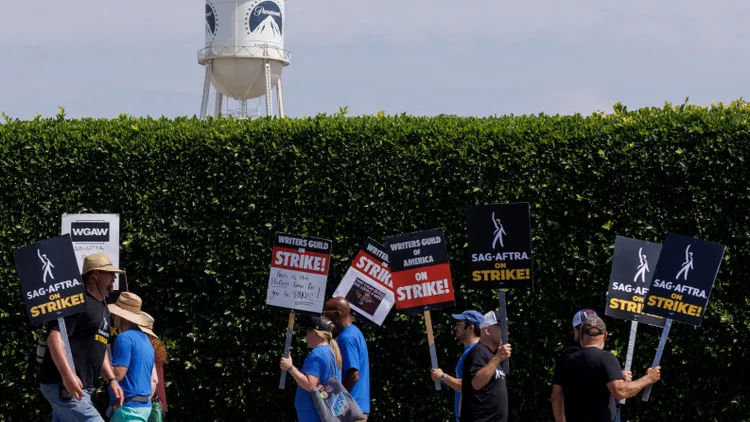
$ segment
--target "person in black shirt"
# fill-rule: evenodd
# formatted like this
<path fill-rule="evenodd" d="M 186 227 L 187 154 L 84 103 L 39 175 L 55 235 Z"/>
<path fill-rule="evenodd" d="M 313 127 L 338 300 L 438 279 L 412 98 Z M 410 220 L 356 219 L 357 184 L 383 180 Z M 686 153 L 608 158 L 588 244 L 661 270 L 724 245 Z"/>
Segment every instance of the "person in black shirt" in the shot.
<path fill-rule="evenodd" d="M 123 394 L 106 351 L 110 333 L 110 315 L 105 302 L 106 295 L 111 289 L 115 278 L 114 273 L 124 273 L 113 266 L 106 252 L 88 255 L 84 260 L 82 275 L 86 297 L 86 310 L 81 313 L 69 316 L 64 319 L 76 372 L 69 366 L 57 319 L 48 323 L 48 348 L 43 358 L 40 374 L 40 390 L 53 409 L 52 421 L 104 421 L 92 403 L 91 398 L 99 375 L 108 380 L 108 384 L 117 400 L 117 405 L 121 406 L 123 402 Z"/>
<path fill-rule="evenodd" d="M 554 375 L 552 397 L 553 411 L 556 422 L 610 422 L 615 420 L 615 401 L 632 397 L 647 386 L 660 380 L 660 367 L 649 368 L 645 376 L 633 382 L 630 371 L 623 371 L 616 357 L 610 352 L 602 350 L 607 336 L 606 327 L 602 319 L 597 316 L 587 317 L 581 327 L 581 348 L 561 359 Z"/>
<path fill-rule="evenodd" d="M 511 344 L 502 345 L 502 333 L 499 323 L 501 316 L 500 312 L 492 311 L 484 315 L 480 328 L 480 340 L 468 353 L 465 358 L 462 371 L 463 377 L 461 392 L 460 422 L 506 422 L 508 417 L 508 401 L 505 375 L 501 369 L 501 363 L 511 357 Z"/>

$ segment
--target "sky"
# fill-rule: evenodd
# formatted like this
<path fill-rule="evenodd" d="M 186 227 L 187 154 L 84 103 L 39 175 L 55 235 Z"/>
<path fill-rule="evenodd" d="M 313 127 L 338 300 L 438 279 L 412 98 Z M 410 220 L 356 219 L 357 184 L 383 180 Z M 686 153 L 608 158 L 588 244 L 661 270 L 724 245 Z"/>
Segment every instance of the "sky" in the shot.
<path fill-rule="evenodd" d="M 285 112 L 291 118 L 333 113 L 347 105 L 349 115 L 386 114 L 482 116 L 516 114 L 590 114 L 598 111 L 611 112 L 613 103 L 620 102 L 630 109 L 685 102 L 704 105 L 750 97 L 750 43 L 746 42 L 750 10 L 750 0 L 682 0 L 678 2 L 575 0 L 568 2 L 548 0 L 527 1 L 361 0 L 290 0 L 286 2 L 285 48 L 292 52 L 291 63 L 282 73 Z M 155 0 L 104 1 L 0 0 L 0 112 L 23 120 L 56 115 L 61 105 L 70 118 L 91 117 L 113 118 L 121 114 L 170 118 L 199 115 L 205 69 L 195 59 L 205 40 L 204 0 Z M 249 108 L 263 107 L 257 98 L 248 102 Z"/>

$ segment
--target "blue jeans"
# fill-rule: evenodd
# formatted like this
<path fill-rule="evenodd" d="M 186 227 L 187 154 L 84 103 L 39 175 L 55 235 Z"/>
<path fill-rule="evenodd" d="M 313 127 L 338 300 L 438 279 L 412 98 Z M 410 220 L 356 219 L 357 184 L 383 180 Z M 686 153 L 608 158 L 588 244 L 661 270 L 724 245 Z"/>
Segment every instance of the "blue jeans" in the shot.
<path fill-rule="evenodd" d="M 92 403 L 91 398 L 91 393 L 94 389 L 84 389 L 84 396 L 80 401 L 74 398 L 67 400 L 60 398 L 60 384 L 40 384 L 40 389 L 45 399 L 49 402 L 53 409 L 52 418 L 52 422 L 105 422 Z"/>

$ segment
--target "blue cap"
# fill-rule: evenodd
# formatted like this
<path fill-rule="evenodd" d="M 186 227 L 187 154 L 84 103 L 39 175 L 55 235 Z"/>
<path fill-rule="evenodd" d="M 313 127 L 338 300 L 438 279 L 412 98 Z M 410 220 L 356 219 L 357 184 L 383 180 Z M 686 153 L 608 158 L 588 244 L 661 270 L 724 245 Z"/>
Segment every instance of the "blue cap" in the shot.
<path fill-rule="evenodd" d="M 460 314 L 452 314 L 452 317 L 457 320 L 466 320 L 472 323 L 474 326 L 479 327 L 483 320 L 483 316 L 480 312 L 473 310 L 467 310 Z"/>

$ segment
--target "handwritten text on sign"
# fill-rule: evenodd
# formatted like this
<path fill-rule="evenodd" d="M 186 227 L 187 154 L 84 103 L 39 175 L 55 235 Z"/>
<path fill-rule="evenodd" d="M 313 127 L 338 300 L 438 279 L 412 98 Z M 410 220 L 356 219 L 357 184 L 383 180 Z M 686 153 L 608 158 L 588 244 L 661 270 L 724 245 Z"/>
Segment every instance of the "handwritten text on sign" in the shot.
<path fill-rule="evenodd" d="M 271 306 L 312 313 L 321 313 L 324 300 L 327 278 L 330 262 L 330 243 L 323 240 L 290 235 L 277 234 L 273 249 L 266 304 Z"/>

